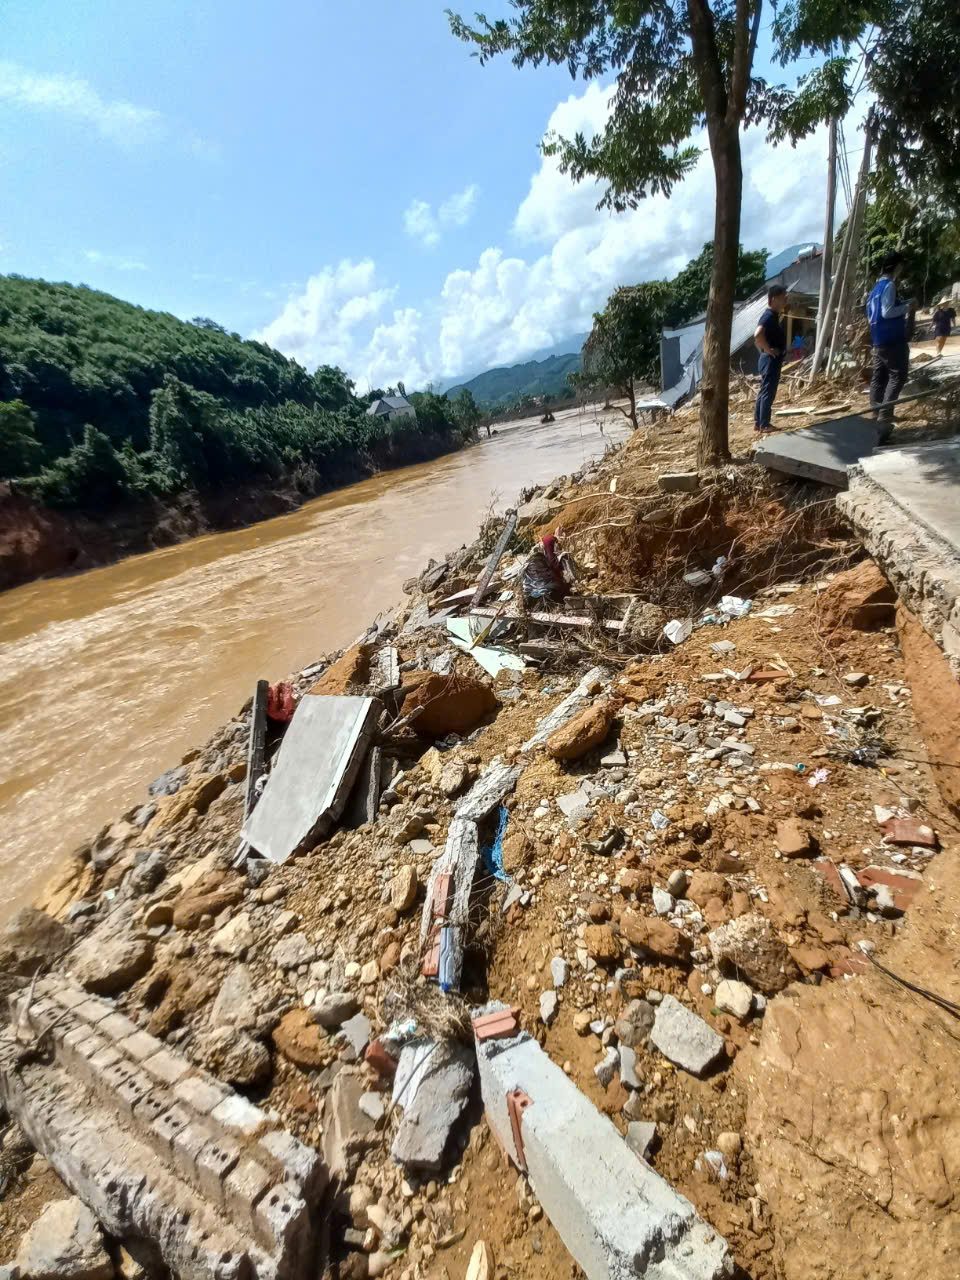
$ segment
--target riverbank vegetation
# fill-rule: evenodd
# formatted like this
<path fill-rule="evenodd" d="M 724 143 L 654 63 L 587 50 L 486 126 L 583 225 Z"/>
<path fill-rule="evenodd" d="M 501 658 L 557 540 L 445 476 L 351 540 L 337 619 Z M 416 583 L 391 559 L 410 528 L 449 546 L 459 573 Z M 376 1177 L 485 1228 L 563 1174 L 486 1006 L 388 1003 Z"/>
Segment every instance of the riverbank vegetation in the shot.
<path fill-rule="evenodd" d="M 126 501 L 169 497 L 310 474 L 309 489 L 319 491 L 382 468 L 456 448 L 472 435 L 478 415 L 472 400 L 427 394 L 410 396 L 418 415 L 388 420 L 365 413 L 372 397 L 357 397 L 351 380 L 338 368 L 323 365 L 313 373 L 262 343 L 243 339 L 201 316 L 188 323 L 168 314 L 146 310 L 82 285 L 56 284 L 11 275 L 0 277 L 0 479 L 14 479 L 19 490 L 50 507 L 101 512 Z"/>

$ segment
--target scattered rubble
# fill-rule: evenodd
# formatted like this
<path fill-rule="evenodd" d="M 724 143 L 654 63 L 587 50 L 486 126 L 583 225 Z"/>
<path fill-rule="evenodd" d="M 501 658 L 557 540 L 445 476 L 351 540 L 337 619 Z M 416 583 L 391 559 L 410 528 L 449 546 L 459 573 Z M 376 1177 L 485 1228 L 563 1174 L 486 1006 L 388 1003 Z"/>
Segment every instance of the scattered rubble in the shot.
<path fill-rule="evenodd" d="M 927 952 L 911 923 L 938 907 L 930 884 L 956 839 L 925 770 L 885 578 L 858 554 L 832 515 L 749 467 L 699 475 L 664 452 L 671 426 L 649 436 L 655 467 L 636 445 L 520 503 L 517 519 L 490 520 L 477 540 L 411 580 L 404 609 L 288 682 L 291 718 L 270 718 L 259 694 L 213 740 L 151 786 L 151 799 L 85 846 L 44 897 L 49 913 L 21 911 L 0 938 L 11 1025 L 0 1035 L 0 1093 L 11 1115 L 107 1235 L 109 1271 L 93 1248 L 86 1280 L 116 1275 L 114 1241 L 150 1241 L 153 1261 L 190 1280 L 332 1275 L 426 1280 L 567 1274 L 571 1256 L 589 1279 L 658 1275 L 776 1277 L 902 1275 L 891 1259 L 911 1257 L 904 1222 L 947 1249 L 956 1083 L 938 1008 L 903 992 L 867 955 L 915 983 L 954 990 L 924 962 L 953 935 L 943 919 Z M 557 522 L 572 540 L 583 579 L 565 604 L 527 612 L 519 598 L 520 571 L 535 534 Z M 866 1035 L 879 1054 L 857 1068 L 846 1048 Z M 21 1246 L 0 1218 L 8 1261 Z M 923 1049 L 925 1034 L 938 1043 L 937 1068 Z"/>

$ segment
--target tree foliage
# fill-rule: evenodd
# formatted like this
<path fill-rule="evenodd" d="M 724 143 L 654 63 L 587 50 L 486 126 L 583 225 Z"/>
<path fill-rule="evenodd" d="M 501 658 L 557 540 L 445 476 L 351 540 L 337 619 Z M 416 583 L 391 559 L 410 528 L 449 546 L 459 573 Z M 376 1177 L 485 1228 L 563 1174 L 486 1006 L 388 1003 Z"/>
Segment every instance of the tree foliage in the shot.
<path fill-rule="evenodd" d="M 637 428 L 636 389 L 641 382 L 652 386 L 658 380 L 659 360 L 659 342 L 666 307 L 671 297 L 671 285 L 665 280 L 618 288 L 610 297 L 604 309 L 595 315 L 593 328 L 584 346 L 582 380 L 588 384 L 612 387 L 628 399 L 629 409 L 625 411 L 633 426 Z"/>
<path fill-rule="evenodd" d="M 713 464 L 728 456 L 729 359 L 742 197 L 741 126 L 782 120 L 793 95 L 783 87 L 772 85 L 752 73 L 763 0 L 513 0 L 514 17 L 492 20 L 478 14 L 473 24 L 451 14 L 453 33 L 474 46 L 482 63 L 499 54 L 509 54 L 516 66 L 555 63 L 586 79 L 615 76 L 608 121 L 598 137 L 548 138 L 544 148 L 574 180 L 595 179 L 603 185 L 600 205 L 619 210 L 635 207 L 651 192 L 668 193 L 695 165 L 699 153 L 690 140 L 698 128 L 705 127 L 716 180 L 715 251 L 707 313 L 701 395 L 699 456 L 702 464 Z M 811 50 L 844 54 L 871 20 L 875 5 L 866 0 L 850 5 L 837 0 L 787 0 L 777 11 L 773 29 L 774 54 L 785 62 Z M 806 122 L 823 108 L 823 97 L 808 95 Z"/>
<path fill-rule="evenodd" d="M 316 487 L 342 482 L 374 467 L 424 454 L 426 440 L 453 447 L 468 435 L 445 396 L 436 398 L 425 421 L 409 417 L 388 422 L 365 414 L 366 404 L 355 397 L 353 384 L 338 367 L 322 366 L 312 373 L 262 343 L 242 340 L 202 316 L 187 324 L 170 315 L 149 311 L 87 288 L 0 275 L 0 478 L 18 477 L 18 482 L 52 505 L 97 510 L 131 496 L 172 494 L 270 478 L 306 465 L 316 473 Z"/>
<path fill-rule="evenodd" d="M 707 242 L 697 257 L 691 260 L 678 274 L 671 283 L 671 295 L 665 309 L 664 322 L 669 327 L 681 326 L 704 312 L 707 304 L 714 257 L 713 242 Z M 765 284 L 768 254 L 766 249 L 746 251 L 739 245 L 735 296 L 738 301 L 747 298 Z"/>
<path fill-rule="evenodd" d="M 42 461 L 43 451 L 36 437 L 34 415 L 26 404 L 20 400 L 0 402 L 0 477 L 14 477 L 27 475 L 37 470 Z"/>

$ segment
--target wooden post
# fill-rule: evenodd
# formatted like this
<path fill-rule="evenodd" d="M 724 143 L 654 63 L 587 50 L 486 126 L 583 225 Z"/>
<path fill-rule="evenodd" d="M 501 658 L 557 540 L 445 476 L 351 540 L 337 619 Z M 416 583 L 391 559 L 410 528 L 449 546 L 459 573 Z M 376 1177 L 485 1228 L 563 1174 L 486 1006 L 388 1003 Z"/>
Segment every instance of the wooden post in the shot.
<path fill-rule="evenodd" d="M 855 278 L 857 261 L 859 256 L 867 195 L 866 188 L 871 162 L 874 127 L 872 112 L 865 125 L 864 136 L 864 150 L 853 202 L 848 221 L 850 240 L 839 291 L 829 356 L 826 371 L 829 376 L 840 344 L 843 323 L 847 313 L 852 285 Z"/>
<path fill-rule="evenodd" d="M 269 682 L 261 679 L 257 684 L 251 711 L 251 721 L 248 745 L 246 791 L 244 817 L 248 817 L 255 805 L 258 798 L 257 785 L 265 770 L 265 755 Z"/>
<path fill-rule="evenodd" d="M 472 609 L 481 602 L 489 586 L 498 565 L 516 528 L 518 517 L 516 511 L 511 511 L 506 524 L 497 543 L 488 559 L 479 583 L 468 608 Z"/>
<path fill-rule="evenodd" d="M 830 292 L 833 248 L 837 166 L 837 121 L 832 117 L 829 123 L 828 158 L 827 193 L 818 309 L 821 316 L 824 314 Z M 823 346 L 819 326 L 811 373 L 812 378 L 819 372 L 823 354 Z"/>

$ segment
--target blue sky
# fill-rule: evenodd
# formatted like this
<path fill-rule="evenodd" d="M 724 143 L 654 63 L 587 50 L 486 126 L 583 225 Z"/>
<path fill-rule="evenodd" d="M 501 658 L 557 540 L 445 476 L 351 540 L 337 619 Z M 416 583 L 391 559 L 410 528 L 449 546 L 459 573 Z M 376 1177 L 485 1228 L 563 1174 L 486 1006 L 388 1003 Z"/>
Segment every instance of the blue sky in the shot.
<path fill-rule="evenodd" d="M 0 161 L 6 198 L 0 208 L 0 270 L 85 283 L 181 316 L 208 315 L 242 333 L 259 335 L 311 366 L 325 360 L 345 366 L 361 386 L 403 378 L 412 385 L 518 359 L 584 329 L 612 287 L 676 270 L 711 236 L 712 192 L 708 166 L 702 165 L 668 203 L 656 200 L 620 218 L 595 212 L 596 190 L 574 186 L 537 152 L 546 127 L 598 129 L 607 110 L 603 87 L 576 85 L 560 67 L 519 71 L 503 59 L 483 68 L 449 32 L 442 1 L 372 0 L 360 6 L 333 0 L 166 0 L 163 5 L 130 4 L 130 0 L 5 0 L 0 29 Z M 771 249 L 815 236 L 822 218 L 823 140 L 817 136 L 784 160 L 754 132 L 746 141 L 745 243 Z"/>

